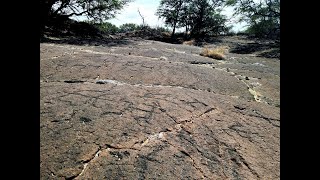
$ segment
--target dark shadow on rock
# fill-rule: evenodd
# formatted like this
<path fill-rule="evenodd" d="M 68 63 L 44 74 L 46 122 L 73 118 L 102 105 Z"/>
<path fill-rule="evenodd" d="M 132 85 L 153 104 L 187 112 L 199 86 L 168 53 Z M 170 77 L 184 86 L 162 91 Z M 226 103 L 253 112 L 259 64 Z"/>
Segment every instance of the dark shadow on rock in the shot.
<path fill-rule="evenodd" d="M 278 48 L 276 49 L 274 49 L 270 51 L 264 52 L 259 54 L 258 57 L 272 58 L 276 58 L 280 59 L 280 49 Z"/>
<path fill-rule="evenodd" d="M 257 51 L 267 50 L 273 48 L 279 48 L 279 44 L 277 43 L 259 43 L 255 42 L 253 43 L 243 44 L 239 44 L 235 47 L 230 50 L 231 53 L 244 54 L 249 54 L 253 53 Z"/>
<path fill-rule="evenodd" d="M 170 33 L 166 32 L 156 29 L 148 27 L 138 30 L 130 31 L 122 33 L 114 33 L 104 32 L 94 25 L 84 22 L 79 22 L 60 15 L 50 19 L 46 25 L 45 25 L 40 34 L 40 42 L 45 42 L 61 44 L 83 45 L 98 46 L 112 46 L 127 45 L 131 43 L 130 39 L 131 40 L 139 39 L 159 41 L 167 43 L 176 44 L 182 44 L 186 41 L 191 40 L 191 37 L 187 37 L 185 33 L 176 33 L 172 38 Z M 196 46 L 202 46 L 211 43 L 217 43 L 222 41 L 214 37 L 199 36 L 201 37 L 193 38 L 195 47 Z"/>
<path fill-rule="evenodd" d="M 71 36 L 69 37 L 58 37 L 60 38 L 54 37 L 41 37 L 40 39 L 40 43 L 49 43 L 62 44 L 79 45 L 98 46 L 112 47 L 113 46 L 124 46 L 132 44 L 134 42 L 124 39 L 110 39 L 106 38 L 90 37 L 79 37 Z"/>
<path fill-rule="evenodd" d="M 127 45 L 133 42 L 123 39 L 126 37 L 114 36 L 106 33 L 102 31 L 98 28 L 91 24 L 84 22 L 79 22 L 60 15 L 59 17 L 51 18 L 40 33 L 40 43 L 44 42 L 60 44 L 84 45 L 95 46 L 112 46 Z"/>
<path fill-rule="evenodd" d="M 251 54 L 257 52 L 258 55 L 256 56 L 260 57 L 271 58 L 276 58 L 280 59 L 280 42 L 276 40 L 272 41 L 273 40 L 259 40 L 255 39 L 256 42 L 243 44 L 241 43 L 239 43 L 230 49 L 231 54 L 232 53 L 241 54 Z M 259 51 L 263 51 L 264 52 L 259 52 Z"/>
<path fill-rule="evenodd" d="M 194 38 L 190 37 L 186 37 L 184 33 L 177 33 L 173 38 L 170 36 L 166 36 L 154 34 L 152 37 L 152 35 L 144 39 L 159 41 L 172 44 L 182 44 L 186 41 L 190 41 L 192 40 L 194 41 L 193 45 L 196 46 L 202 47 L 203 46 L 209 44 L 221 43 L 223 41 L 215 37 L 211 37 L 209 36 L 205 37 L 205 36 Z"/>
<path fill-rule="evenodd" d="M 206 37 L 198 40 L 199 42 L 203 42 L 213 44 L 224 42 L 222 40 L 217 37 Z"/>

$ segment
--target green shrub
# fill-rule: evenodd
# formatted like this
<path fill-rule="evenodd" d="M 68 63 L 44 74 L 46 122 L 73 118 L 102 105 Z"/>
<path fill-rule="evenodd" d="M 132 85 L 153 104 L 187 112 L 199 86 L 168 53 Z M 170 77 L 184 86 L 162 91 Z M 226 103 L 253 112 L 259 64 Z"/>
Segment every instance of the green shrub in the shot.
<path fill-rule="evenodd" d="M 94 24 L 98 29 L 104 33 L 110 34 L 114 34 L 119 32 L 119 28 L 111 23 L 107 22 L 103 22 L 105 23 L 96 23 Z"/>
<path fill-rule="evenodd" d="M 149 31 L 153 29 L 147 24 L 143 25 L 145 24 L 141 24 L 139 25 L 138 25 L 137 29 L 140 30 L 149 30 Z"/>
<path fill-rule="evenodd" d="M 272 19 L 268 20 L 264 20 L 251 26 L 245 31 L 246 33 L 255 35 L 257 37 L 269 37 L 278 38 L 280 35 L 280 27 L 278 23 L 273 21 Z"/>
<path fill-rule="evenodd" d="M 133 23 L 126 23 L 122 25 L 119 27 L 119 32 L 124 33 L 124 32 L 128 32 L 138 30 L 138 25 Z"/>
<path fill-rule="evenodd" d="M 158 26 L 155 28 L 157 31 L 164 32 L 170 32 L 169 28 L 166 28 Z"/>

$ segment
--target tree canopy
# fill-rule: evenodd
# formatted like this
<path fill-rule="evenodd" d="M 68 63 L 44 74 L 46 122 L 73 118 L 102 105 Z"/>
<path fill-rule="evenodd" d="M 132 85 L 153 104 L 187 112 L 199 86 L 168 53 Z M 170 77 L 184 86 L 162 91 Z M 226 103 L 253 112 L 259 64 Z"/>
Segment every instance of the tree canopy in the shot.
<path fill-rule="evenodd" d="M 248 23 L 247 33 L 262 37 L 280 37 L 280 0 L 161 0 L 158 8 L 156 14 L 159 18 L 163 18 L 166 25 L 173 28 L 172 35 L 171 37 L 173 37 L 177 28 L 185 28 L 185 35 L 193 37 L 202 37 L 208 35 L 218 35 L 222 33 L 228 33 L 230 29 L 226 24 L 228 20 L 227 17 L 221 14 L 222 9 L 226 6 L 230 6 L 234 7 L 234 15 L 240 16 L 239 22 L 244 21 Z M 123 7 L 134 0 L 40 0 L 40 16 L 42 19 L 40 27 L 42 31 L 47 23 L 63 22 L 73 16 L 85 16 L 90 21 L 98 23 L 103 27 L 112 27 L 105 21 L 114 17 Z M 123 25 L 120 29 L 120 31 L 127 31 L 138 28 L 131 23 Z M 142 18 L 144 23 L 144 18 L 138 10 Z"/>
<path fill-rule="evenodd" d="M 224 1 L 222 0 L 193 0 L 190 4 L 190 8 L 189 13 L 191 13 L 190 19 L 189 21 L 191 22 L 190 29 L 191 36 L 212 35 L 217 35 L 224 32 L 226 32 L 230 29 L 226 26 L 227 19 L 226 16 L 222 15 L 221 13 L 221 9 Z"/>
<path fill-rule="evenodd" d="M 52 13 L 55 14 L 59 14 L 69 16 L 73 16 L 73 15 L 77 16 L 82 15 L 86 16 L 95 20 L 105 20 L 114 17 L 117 11 L 118 10 L 122 9 L 124 5 L 131 1 L 129 0 L 55 0 L 56 2 L 53 7 L 54 9 Z"/>
<path fill-rule="evenodd" d="M 173 27 L 172 37 L 174 35 L 177 24 L 181 21 L 181 17 L 183 5 L 187 4 L 186 3 L 186 0 L 161 0 L 160 3 L 160 5 L 156 13 L 159 17 L 164 17 L 165 19 L 165 24 L 169 25 L 169 26 Z"/>
<path fill-rule="evenodd" d="M 127 3 L 131 2 L 131 0 L 40 0 L 41 16 L 45 22 L 49 19 L 53 17 L 60 16 L 68 17 L 75 16 L 85 16 L 89 19 L 102 22 L 103 21 L 111 18 L 115 16 L 118 10 L 122 9 Z"/>
<path fill-rule="evenodd" d="M 244 21 L 248 23 L 249 27 L 248 26 L 247 32 L 258 36 L 271 37 L 280 37 L 280 0 L 259 0 L 261 1 L 253 0 L 227 0 L 226 5 L 235 7 L 235 15 L 240 15 L 240 21 Z"/>
<path fill-rule="evenodd" d="M 174 35 L 176 28 L 180 28 L 185 27 L 186 33 L 190 32 L 191 36 L 195 37 L 208 34 L 218 34 L 227 30 L 228 29 L 225 24 L 227 20 L 225 16 L 221 15 L 221 7 L 223 4 L 224 0 L 161 0 L 156 14 L 161 18 L 164 18 L 166 25 L 173 27 L 172 35 Z"/>

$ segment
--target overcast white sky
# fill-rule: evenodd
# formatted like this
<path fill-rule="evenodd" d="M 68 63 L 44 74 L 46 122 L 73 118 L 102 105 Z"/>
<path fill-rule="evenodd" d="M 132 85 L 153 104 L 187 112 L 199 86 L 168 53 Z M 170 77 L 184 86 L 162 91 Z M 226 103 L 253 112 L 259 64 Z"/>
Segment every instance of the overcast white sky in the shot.
<path fill-rule="evenodd" d="M 154 27 L 158 26 L 163 27 L 165 26 L 164 23 L 163 19 L 158 19 L 158 18 L 155 14 L 158 7 L 160 3 L 160 0 L 134 0 L 134 1 L 126 5 L 119 13 L 115 18 L 108 20 L 108 22 L 109 22 L 119 27 L 119 26 L 123 24 L 128 23 L 142 24 L 142 20 L 138 12 L 138 8 L 143 16 L 144 16 L 145 22 L 147 24 L 150 26 Z M 244 23 L 237 23 L 234 18 L 227 24 L 229 25 L 233 25 L 233 30 L 236 32 L 244 29 Z M 232 13 L 232 8 L 228 7 L 222 12 L 229 17 L 231 17 Z"/>

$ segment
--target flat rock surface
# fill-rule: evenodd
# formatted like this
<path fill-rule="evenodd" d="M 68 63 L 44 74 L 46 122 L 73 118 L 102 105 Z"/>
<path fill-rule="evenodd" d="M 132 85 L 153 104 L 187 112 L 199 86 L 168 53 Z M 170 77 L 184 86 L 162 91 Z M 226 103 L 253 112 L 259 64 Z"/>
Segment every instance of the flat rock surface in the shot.
<path fill-rule="evenodd" d="M 200 56 L 201 47 L 173 44 L 147 40 L 127 40 L 123 43 L 96 46 L 44 43 L 40 43 L 40 93 L 40 129 L 41 135 L 40 146 L 40 179 L 280 179 L 280 59 L 258 57 L 253 54 L 244 54 L 226 53 L 226 60 L 217 60 Z"/>

